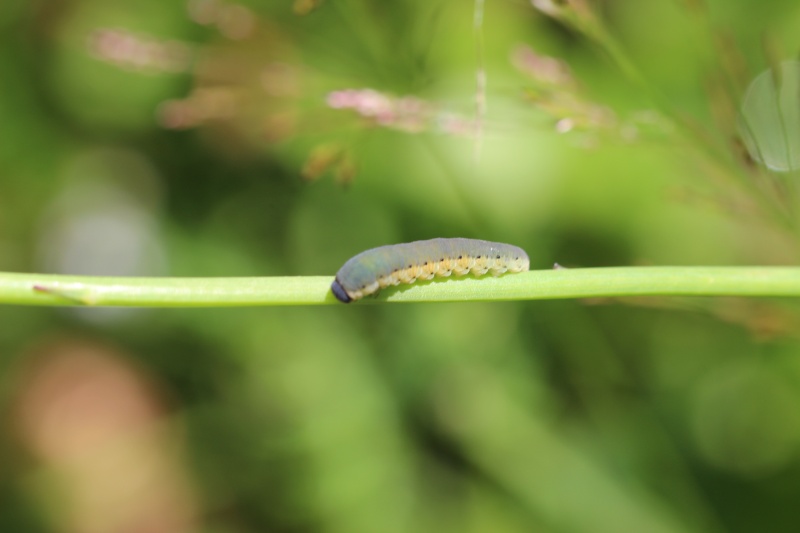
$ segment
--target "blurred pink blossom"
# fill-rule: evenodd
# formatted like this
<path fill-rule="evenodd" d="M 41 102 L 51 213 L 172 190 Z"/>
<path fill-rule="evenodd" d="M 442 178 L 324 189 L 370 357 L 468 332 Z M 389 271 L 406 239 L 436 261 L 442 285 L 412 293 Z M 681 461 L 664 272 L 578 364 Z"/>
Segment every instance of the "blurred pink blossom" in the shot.
<path fill-rule="evenodd" d="M 513 65 L 521 72 L 529 76 L 541 84 L 559 87 L 565 87 L 574 88 L 577 84 L 568 65 L 561 60 L 551 57 L 538 54 L 530 47 L 526 45 L 520 45 L 512 53 L 511 60 Z"/>
<path fill-rule="evenodd" d="M 190 17 L 198 24 L 209 26 L 216 26 L 222 35 L 232 40 L 242 40 L 252 36 L 255 32 L 257 24 L 257 18 L 251 9 L 240 4 L 223 2 L 219 0 L 189 0 L 187 7 Z"/>
<path fill-rule="evenodd" d="M 369 88 L 365 89 L 345 89 L 329 93 L 326 100 L 328 106 L 334 109 L 351 109 L 363 117 L 370 119 L 377 125 L 410 133 L 418 133 L 430 130 L 450 134 L 467 135 L 475 132 L 474 120 L 466 118 L 450 113 L 441 111 L 436 105 L 413 96 L 393 97 Z"/>
<path fill-rule="evenodd" d="M 119 67 L 144 71 L 173 73 L 186 71 L 190 65 L 192 54 L 192 49 L 188 44 L 175 40 L 160 41 L 152 37 L 142 36 L 123 29 L 101 28 L 92 32 L 88 39 L 88 47 L 90 52 L 96 58 L 113 64 Z"/>

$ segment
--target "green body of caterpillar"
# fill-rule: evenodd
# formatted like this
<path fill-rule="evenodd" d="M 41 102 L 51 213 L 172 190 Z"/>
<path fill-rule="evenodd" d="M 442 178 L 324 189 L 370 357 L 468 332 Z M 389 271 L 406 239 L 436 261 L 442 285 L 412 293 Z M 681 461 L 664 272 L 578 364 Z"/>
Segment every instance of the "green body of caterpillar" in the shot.
<path fill-rule="evenodd" d="M 496 276 L 506 272 L 520 272 L 529 270 L 529 258 L 521 248 L 507 244 L 464 238 L 439 238 L 429 240 L 378 247 L 361 253 L 348 260 L 337 273 L 331 288 L 335 296 L 344 303 L 357 300 L 388 286 L 414 282 L 418 279 L 431 279 L 435 276 L 449 276 L 453 273 L 460 276 L 471 272 L 478 276 L 490 272 Z"/>

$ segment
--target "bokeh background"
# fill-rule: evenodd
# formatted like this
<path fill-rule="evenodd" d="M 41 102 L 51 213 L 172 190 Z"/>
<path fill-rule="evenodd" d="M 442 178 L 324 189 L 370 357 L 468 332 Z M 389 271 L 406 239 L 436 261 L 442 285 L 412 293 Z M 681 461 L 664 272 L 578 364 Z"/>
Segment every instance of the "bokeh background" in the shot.
<path fill-rule="evenodd" d="M 374 245 L 459 235 L 513 243 L 528 250 L 533 267 L 570 266 L 795 264 L 800 242 L 793 217 L 797 203 L 793 173 L 770 174 L 747 156 L 737 128 L 739 105 L 750 79 L 798 51 L 800 8 L 795 1 L 487 1 L 475 28 L 476 2 L 449 0 L 301 0 L 229 1 L 3 0 L 0 4 L 0 271 L 157 276 L 331 275 L 352 255 Z M 26 532 L 562 532 L 797 531 L 800 511 L 800 348 L 798 307 L 788 300 L 643 298 L 623 300 L 229 309 L 61 309 L 0 306 L 0 530 Z"/>

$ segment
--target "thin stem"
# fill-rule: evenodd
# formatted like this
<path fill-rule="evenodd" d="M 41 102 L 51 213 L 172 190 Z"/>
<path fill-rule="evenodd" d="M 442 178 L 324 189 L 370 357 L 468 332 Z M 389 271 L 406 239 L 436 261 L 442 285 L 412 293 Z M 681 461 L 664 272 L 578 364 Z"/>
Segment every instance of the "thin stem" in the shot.
<path fill-rule="evenodd" d="M 658 295 L 671 296 L 800 296 L 800 267 L 615 267 L 534 271 L 497 277 L 440 279 L 387 289 L 363 302 L 422 302 L 527 300 Z M 0 273 L 0 304 L 59 306 L 197 307 L 255 306 L 272 305 L 317 305 L 338 303 L 329 290 L 332 277 L 194 278 L 129 278 Z"/>
<path fill-rule="evenodd" d="M 795 219 L 781 208 L 777 198 L 773 199 L 752 180 L 752 176 L 728 157 L 727 153 L 723 153 L 719 147 L 685 120 L 660 93 L 651 86 L 615 39 L 605 31 L 601 31 L 595 38 L 596 41 L 626 77 L 642 91 L 665 118 L 669 118 L 674 126 L 689 141 L 689 146 L 705 155 L 723 171 L 723 175 L 728 176 L 727 169 L 744 192 L 748 193 L 761 211 L 793 236 L 797 236 L 800 230 Z"/>
<path fill-rule="evenodd" d="M 476 68 L 475 118 L 474 145 L 474 158 L 475 162 L 479 161 L 482 147 L 483 127 L 483 123 L 486 112 L 487 99 L 486 94 L 487 77 L 483 52 L 484 46 L 483 21 L 484 11 L 484 0 L 475 0 L 474 7 L 473 21 L 475 38 Z"/>

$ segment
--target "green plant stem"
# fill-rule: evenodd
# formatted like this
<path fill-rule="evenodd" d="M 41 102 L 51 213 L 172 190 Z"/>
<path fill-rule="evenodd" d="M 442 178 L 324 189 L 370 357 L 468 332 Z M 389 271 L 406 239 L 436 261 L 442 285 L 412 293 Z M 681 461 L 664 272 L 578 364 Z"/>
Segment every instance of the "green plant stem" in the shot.
<path fill-rule="evenodd" d="M 533 271 L 494 278 L 452 277 L 385 289 L 375 297 L 363 299 L 363 303 L 396 302 L 492 301 L 660 295 L 667 296 L 771 296 L 800 297 L 800 267 L 616 267 Z M 330 291 L 331 276 L 299 277 L 227 278 L 129 278 L 0 273 L 0 304 L 60 306 L 193 307 L 338 304 Z"/>

